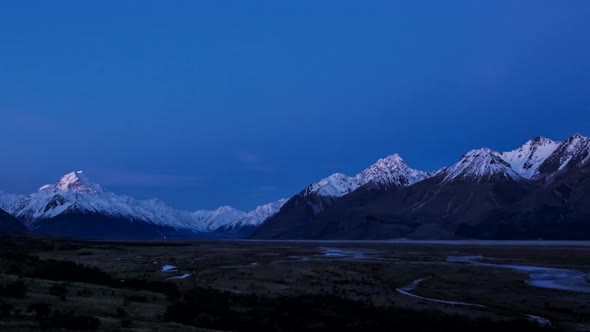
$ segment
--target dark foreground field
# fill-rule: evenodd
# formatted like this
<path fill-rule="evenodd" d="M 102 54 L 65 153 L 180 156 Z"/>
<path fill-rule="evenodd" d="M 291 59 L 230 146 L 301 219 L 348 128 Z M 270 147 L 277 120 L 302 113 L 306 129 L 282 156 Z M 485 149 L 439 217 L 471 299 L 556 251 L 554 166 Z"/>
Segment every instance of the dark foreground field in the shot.
<path fill-rule="evenodd" d="M 526 283 L 529 273 L 510 269 L 447 262 L 447 256 L 485 256 L 481 260 L 505 264 L 533 265 L 590 272 L 590 246 L 515 246 L 373 243 L 213 242 L 130 243 L 84 242 L 36 238 L 2 238 L 0 244 L 0 330 L 19 331 L 53 330 L 162 331 L 220 330 L 231 331 L 551 331 L 590 331 L 590 293 L 537 288 Z M 414 289 L 404 287 L 421 278 L 427 278 Z M 464 304 L 439 303 L 428 299 L 459 302 Z M 408 289 L 409 295 L 398 292 L 400 288 Z M 169 271 L 162 271 L 167 264 Z"/>

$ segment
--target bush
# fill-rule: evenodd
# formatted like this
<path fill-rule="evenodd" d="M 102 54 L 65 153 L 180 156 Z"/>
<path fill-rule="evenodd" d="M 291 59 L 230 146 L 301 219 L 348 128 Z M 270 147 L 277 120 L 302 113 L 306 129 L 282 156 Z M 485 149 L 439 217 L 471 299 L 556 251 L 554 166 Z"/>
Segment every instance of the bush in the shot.
<path fill-rule="evenodd" d="M 133 322 L 131 319 L 124 319 L 122 320 L 121 321 L 121 327 L 128 328 L 132 326 Z"/>
<path fill-rule="evenodd" d="M 127 317 L 128 315 L 127 311 L 124 308 L 120 307 L 118 308 L 117 309 L 117 314 L 116 312 L 117 317 Z"/>
<path fill-rule="evenodd" d="M 10 316 L 11 313 L 14 308 L 14 305 L 10 304 L 0 304 L 0 317 L 5 317 Z"/>
<path fill-rule="evenodd" d="M 64 284 L 55 284 L 50 287 L 50 295 L 56 296 L 59 297 L 65 297 L 66 294 L 67 296 L 68 291 L 66 285 Z"/>
<path fill-rule="evenodd" d="M 125 297 L 125 301 L 128 302 L 138 302 L 143 303 L 148 302 L 148 298 L 146 296 L 140 295 L 130 295 Z"/>
<path fill-rule="evenodd" d="M 24 298 L 26 294 L 27 290 L 27 288 L 23 280 L 19 280 L 17 281 L 7 282 L 2 285 L 0 285 L 0 296 L 10 297 L 15 298 Z"/>
<path fill-rule="evenodd" d="M 53 314 L 45 319 L 41 320 L 40 323 L 42 329 L 66 329 L 80 331 L 92 331 L 97 329 L 100 325 L 100 320 L 96 317 L 89 315 L 78 315 L 70 311 L 62 312 L 58 311 Z"/>
<path fill-rule="evenodd" d="M 269 298 L 223 292 L 207 289 L 201 289 L 186 295 L 183 300 L 170 305 L 167 309 L 165 316 L 166 320 L 197 327 L 218 330 L 247 331 L 399 331 L 449 331 L 460 332 L 464 331 L 495 332 L 504 330 L 527 331 L 548 331 L 535 323 L 524 319 L 515 321 L 495 321 L 484 319 L 478 320 L 463 316 L 451 315 L 436 311 L 423 311 L 391 307 L 381 308 L 364 303 L 344 299 L 332 296 L 312 296 Z"/>
<path fill-rule="evenodd" d="M 29 306 L 27 310 L 28 313 L 34 312 L 37 317 L 46 317 L 50 315 L 51 311 L 51 305 L 47 303 L 34 303 Z"/>
<path fill-rule="evenodd" d="M 37 267 L 27 276 L 34 278 L 38 278 L 56 281 L 65 281 L 89 283 L 110 286 L 117 284 L 113 280 L 110 275 L 97 268 L 89 267 L 69 261 L 64 261 L 48 260 L 46 261 L 39 261 Z"/>

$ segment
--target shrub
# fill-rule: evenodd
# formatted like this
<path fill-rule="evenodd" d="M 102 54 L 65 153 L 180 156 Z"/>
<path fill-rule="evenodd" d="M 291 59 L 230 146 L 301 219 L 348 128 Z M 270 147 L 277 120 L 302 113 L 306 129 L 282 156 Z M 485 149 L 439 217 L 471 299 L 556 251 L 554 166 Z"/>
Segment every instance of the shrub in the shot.
<path fill-rule="evenodd" d="M 167 308 L 165 319 L 187 325 L 218 330 L 249 331 L 409 331 L 449 331 L 460 332 L 464 331 L 495 332 L 504 330 L 527 331 L 547 331 L 536 323 L 525 320 L 511 321 L 498 321 L 474 319 L 465 316 L 451 315 L 436 311 L 418 310 L 390 307 L 385 308 L 332 296 L 312 296 L 267 298 L 241 294 L 236 294 L 207 289 L 201 289 L 184 295 L 183 300 L 172 304 Z"/>
<path fill-rule="evenodd" d="M 103 285 L 111 286 L 115 284 L 110 275 L 99 269 L 93 267 L 89 267 L 69 261 L 64 261 L 49 260 L 45 261 L 39 261 L 37 267 L 27 276 L 34 278 L 38 278 L 56 281 L 65 281 L 89 283 Z"/>
<path fill-rule="evenodd" d="M 53 314 L 45 319 L 40 321 L 41 329 L 65 329 L 81 331 L 92 331 L 97 329 L 100 325 L 100 320 L 96 317 L 89 315 L 78 315 L 73 312 L 69 311 L 61 312 L 63 311 L 58 311 Z"/>
<path fill-rule="evenodd" d="M 2 285 L 0 285 L 0 296 L 10 297 L 15 298 L 24 298 L 26 294 L 27 290 L 27 288 L 25 282 L 21 280 L 17 280 L 19 281 L 15 281 L 7 282 Z"/>
<path fill-rule="evenodd" d="M 10 316 L 11 313 L 14 308 L 14 305 L 10 304 L 0 304 L 0 317 L 5 317 Z"/>
<path fill-rule="evenodd" d="M 50 295 L 56 296 L 59 297 L 64 297 L 68 292 L 67 288 L 65 284 L 55 284 L 50 287 Z"/>
<path fill-rule="evenodd" d="M 51 311 L 51 305 L 47 303 L 36 303 L 32 304 L 28 307 L 27 312 L 33 312 L 35 313 L 37 317 L 46 317 L 50 315 Z"/>
<path fill-rule="evenodd" d="M 122 320 L 121 321 L 121 327 L 127 328 L 131 327 L 133 323 L 131 319 L 124 319 Z"/>

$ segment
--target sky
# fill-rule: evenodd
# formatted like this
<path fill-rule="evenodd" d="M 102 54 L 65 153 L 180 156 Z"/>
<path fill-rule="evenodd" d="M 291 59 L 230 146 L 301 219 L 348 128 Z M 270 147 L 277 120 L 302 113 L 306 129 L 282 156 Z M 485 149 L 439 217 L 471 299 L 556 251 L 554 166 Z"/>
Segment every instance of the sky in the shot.
<path fill-rule="evenodd" d="M 316 1 L 120 1 L 19 1 L 1 2 L 0 8 L 0 189 L 14 193 L 29 194 L 45 183 L 53 183 L 69 171 L 84 170 L 87 176 L 110 191 L 143 199 L 157 197 L 177 208 L 192 210 L 231 205 L 244 210 L 294 194 L 313 182 L 338 171 L 352 176 L 381 158 L 398 152 L 411 167 L 429 171 L 454 163 L 468 150 L 483 147 L 501 151 L 514 149 L 527 140 L 540 135 L 561 141 L 575 133 L 590 134 L 590 1 L 503 0 L 491 1 Z"/>

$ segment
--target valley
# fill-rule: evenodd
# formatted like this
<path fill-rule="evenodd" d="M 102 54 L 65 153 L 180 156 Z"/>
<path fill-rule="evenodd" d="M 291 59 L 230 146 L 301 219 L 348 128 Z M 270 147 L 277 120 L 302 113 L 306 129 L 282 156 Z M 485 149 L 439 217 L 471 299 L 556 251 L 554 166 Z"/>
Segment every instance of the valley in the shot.
<path fill-rule="evenodd" d="M 0 271 L 4 293 L 9 285 L 22 285 L 21 294 L 3 294 L 0 305 L 4 308 L 0 329 L 38 330 L 42 326 L 59 326 L 61 315 L 80 316 L 70 321 L 93 325 L 87 329 L 108 330 L 198 330 L 203 329 L 249 331 L 279 330 L 288 331 L 337 329 L 343 331 L 364 329 L 431 330 L 439 323 L 455 331 L 506 329 L 590 331 L 590 297 L 584 288 L 567 290 L 538 287 L 530 282 L 532 270 L 509 268 L 503 265 L 538 267 L 551 270 L 562 269 L 579 273 L 577 282 L 588 285 L 590 269 L 590 245 L 586 242 L 421 242 L 247 241 L 237 240 L 225 241 L 109 242 L 9 237 L 1 240 Z"/>

